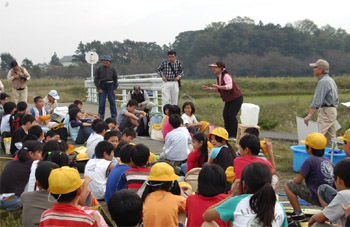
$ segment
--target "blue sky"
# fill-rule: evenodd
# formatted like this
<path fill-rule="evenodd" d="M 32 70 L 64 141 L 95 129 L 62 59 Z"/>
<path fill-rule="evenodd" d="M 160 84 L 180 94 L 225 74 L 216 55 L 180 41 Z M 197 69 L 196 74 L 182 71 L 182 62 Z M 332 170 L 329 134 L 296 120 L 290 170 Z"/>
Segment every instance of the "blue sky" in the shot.
<path fill-rule="evenodd" d="M 80 41 L 89 42 L 94 40 L 107 41 L 121 41 L 128 39 L 139 41 L 156 42 L 161 45 L 174 42 L 176 36 L 179 32 L 202 29 L 212 22 L 222 21 L 226 22 L 238 16 L 253 18 L 257 24 L 260 19 L 264 24 L 269 23 L 279 24 L 283 26 L 287 23 L 292 23 L 299 20 L 308 19 L 313 21 L 320 27 L 329 24 L 336 28 L 341 27 L 350 33 L 350 0 L 342 0 L 329 1 L 321 0 L 296 0 L 292 1 L 276 0 L 215 0 L 188 1 L 182 0 L 171 1 L 151 0 L 146 1 L 130 0 L 126 1 L 110 0 L 99 1 L 95 0 L 0 0 L 0 53 L 9 52 L 20 62 L 26 57 L 36 63 L 48 62 L 55 51 L 59 57 L 73 54 Z"/>

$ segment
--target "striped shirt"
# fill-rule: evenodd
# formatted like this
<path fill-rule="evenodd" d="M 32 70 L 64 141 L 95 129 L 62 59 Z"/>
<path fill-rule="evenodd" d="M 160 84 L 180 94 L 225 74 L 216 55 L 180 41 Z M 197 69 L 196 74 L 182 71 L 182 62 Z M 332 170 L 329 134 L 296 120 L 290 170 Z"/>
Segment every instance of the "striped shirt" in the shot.
<path fill-rule="evenodd" d="M 96 220 L 94 220 L 92 216 L 72 205 L 61 204 L 59 203 L 55 203 L 52 209 L 47 210 L 42 214 L 40 222 L 40 226 L 94 226 L 98 226 Z"/>
<path fill-rule="evenodd" d="M 127 185 L 128 189 L 133 191 L 136 193 L 138 190 L 147 179 L 149 175 L 150 169 L 146 168 L 133 168 L 126 171 L 125 172 L 126 179 L 127 181 Z"/>
<path fill-rule="evenodd" d="M 174 81 L 175 76 L 169 64 L 172 66 L 176 74 L 176 76 L 181 76 L 181 78 L 184 74 L 182 65 L 180 61 L 178 60 L 174 60 L 176 61 L 172 63 L 168 60 L 164 60 L 157 69 L 157 73 L 162 77 L 163 76 L 165 76 L 168 81 Z"/>

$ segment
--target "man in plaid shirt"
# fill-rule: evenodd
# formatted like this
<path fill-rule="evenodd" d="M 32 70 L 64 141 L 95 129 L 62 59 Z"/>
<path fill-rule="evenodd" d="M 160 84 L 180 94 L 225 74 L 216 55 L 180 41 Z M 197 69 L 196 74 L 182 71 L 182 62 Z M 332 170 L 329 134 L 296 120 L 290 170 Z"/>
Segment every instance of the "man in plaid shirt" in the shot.
<path fill-rule="evenodd" d="M 164 60 L 157 69 L 157 73 L 161 76 L 164 83 L 163 82 L 162 89 L 162 107 L 166 104 L 177 105 L 178 100 L 179 86 L 179 81 L 180 79 L 184 74 L 182 65 L 180 61 L 176 59 L 176 52 L 174 51 L 169 51 L 168 54 L 168 59 Z"/>

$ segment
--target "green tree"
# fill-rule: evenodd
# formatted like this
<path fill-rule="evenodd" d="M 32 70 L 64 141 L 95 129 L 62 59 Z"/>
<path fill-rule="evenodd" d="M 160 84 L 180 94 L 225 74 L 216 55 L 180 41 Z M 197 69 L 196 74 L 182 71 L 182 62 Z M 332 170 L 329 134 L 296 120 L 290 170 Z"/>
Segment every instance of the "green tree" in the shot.
<path fill-rule="evenodd" d="M 3 53 L 0 55 L 1 61 L 1 69 L 4 70 L 9 70 L 10 68 L 10 63 L 14 60 L 15 60 L 13 56 L 9 53 Z"/>
<path fill-rule="evenodd" d="M 27 58 L 25 58 L 22 62 L 22 66 L 27 69 L 31 69 L 33 66 L 33 62 Z"/>
<path fill-rule="evenodd" d="M 49 64 L 55 66 L 62 66 L 62 65 L 59 61 L 59 59 L 55 51 L 54 54 L 51 58 L 51 60 Z"/>
<path fill-rule="evenodd" d="M 30 68 L 29 72 L 31 76 L 39 78 L 43 76 L 42 73 L 42 72 L 41 68 L 37 65 L 33 65 L 31 69 Z"/>

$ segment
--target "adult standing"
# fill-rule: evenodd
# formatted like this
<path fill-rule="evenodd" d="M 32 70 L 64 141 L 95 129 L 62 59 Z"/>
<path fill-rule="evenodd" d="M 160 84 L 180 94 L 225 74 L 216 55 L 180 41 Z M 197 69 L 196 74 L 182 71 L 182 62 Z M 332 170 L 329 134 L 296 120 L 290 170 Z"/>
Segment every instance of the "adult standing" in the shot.
<path fill-rule="evenodd" d="M 202 86 L 203 89 L 208 90 L 215 92 L 219 92 L 223 101 L 225 102 L 223 113 L 225 128 L 228 132 L 230 138 L 236 138 L 238 122 L 236 117 L 240 109 L 243 102 L 243 96 L 241 91 L 233 78 L 225 68 L 225 63 L 220 61 L 210 64 L 209 67 L 213 67 L 213 73 L 217 75 L 216 81 L 217 80 L 216 84 L 212 84 L 212 87 Z"/>
<path fill-rule="evenodd" d="M 116 118 L 117 114 L 117 111 L 115 101 L 115 95 L 117 92 L 118 81 L 117 76 L 117 72 L 115 68 L 110 65 L 112 60 L 110 56 L 108 55 L 104 55 L 101 60 L 103 64 L 102 66 L 98 67 L 95 71 L 94 78 L 94 82 L 99 94 L 98 93 L 99 99 L 99 106 L 98 113 L 100 114 L 100 118 L 104 120 L 106 98 L 108 95 L 108 99 L 110 106 L 111 117 Z"/>
<path fill-rule="evenodd" d="M 337 86 L 335 82 L 329 75 L 329 64 L 326 60 L 320 59 L 316 61 L 318 62 L 308 64 L 313 67 L 314 75 L 318 78 L 318 82 L 316 88 L 313 100 L 310 106 L 309 114 L 304 119 L 304 123 L 308 126 L 308 122 L 311 118 L 316 110 L 318 110 L 318 116 L 317 121 L 320 125 L 320 132 L 327 138 L 327 142 L 326 146 L 331 148 L 331 139 L 336 137 L 336 128 L 335 123 L 337 116 L 337 109 L 339 102 L 338 94 L 337 90 Z"/>
<path fill-rule="evenodd" d="M 168 59 L 163 60 L 163 61 L 157 69 L 157 73 L 161 76 L 163 81 L 162 90 L 162 106 L 167 105 L 165 104 L 177 105 L 178 100 L 179 86 L 180 80 L 184 73 L 182 65 L 180 61 L 176 59 L 176 52 L 174 51 L 169 51 L 168 54 Z"/>
<path fill-rule="evenodd" d="M 30 79 L 30 75 L 24 67 L 20 67 L 16 61 L 12 61 L 10 64 L 11 69 L 8 74 L 7 77 L 8 81 L 12 81 L 12 90 L 15 103 L 21 102 L 22 101 L 27 102 L 28 91 L 27 86 L 27 81 Z"/>

